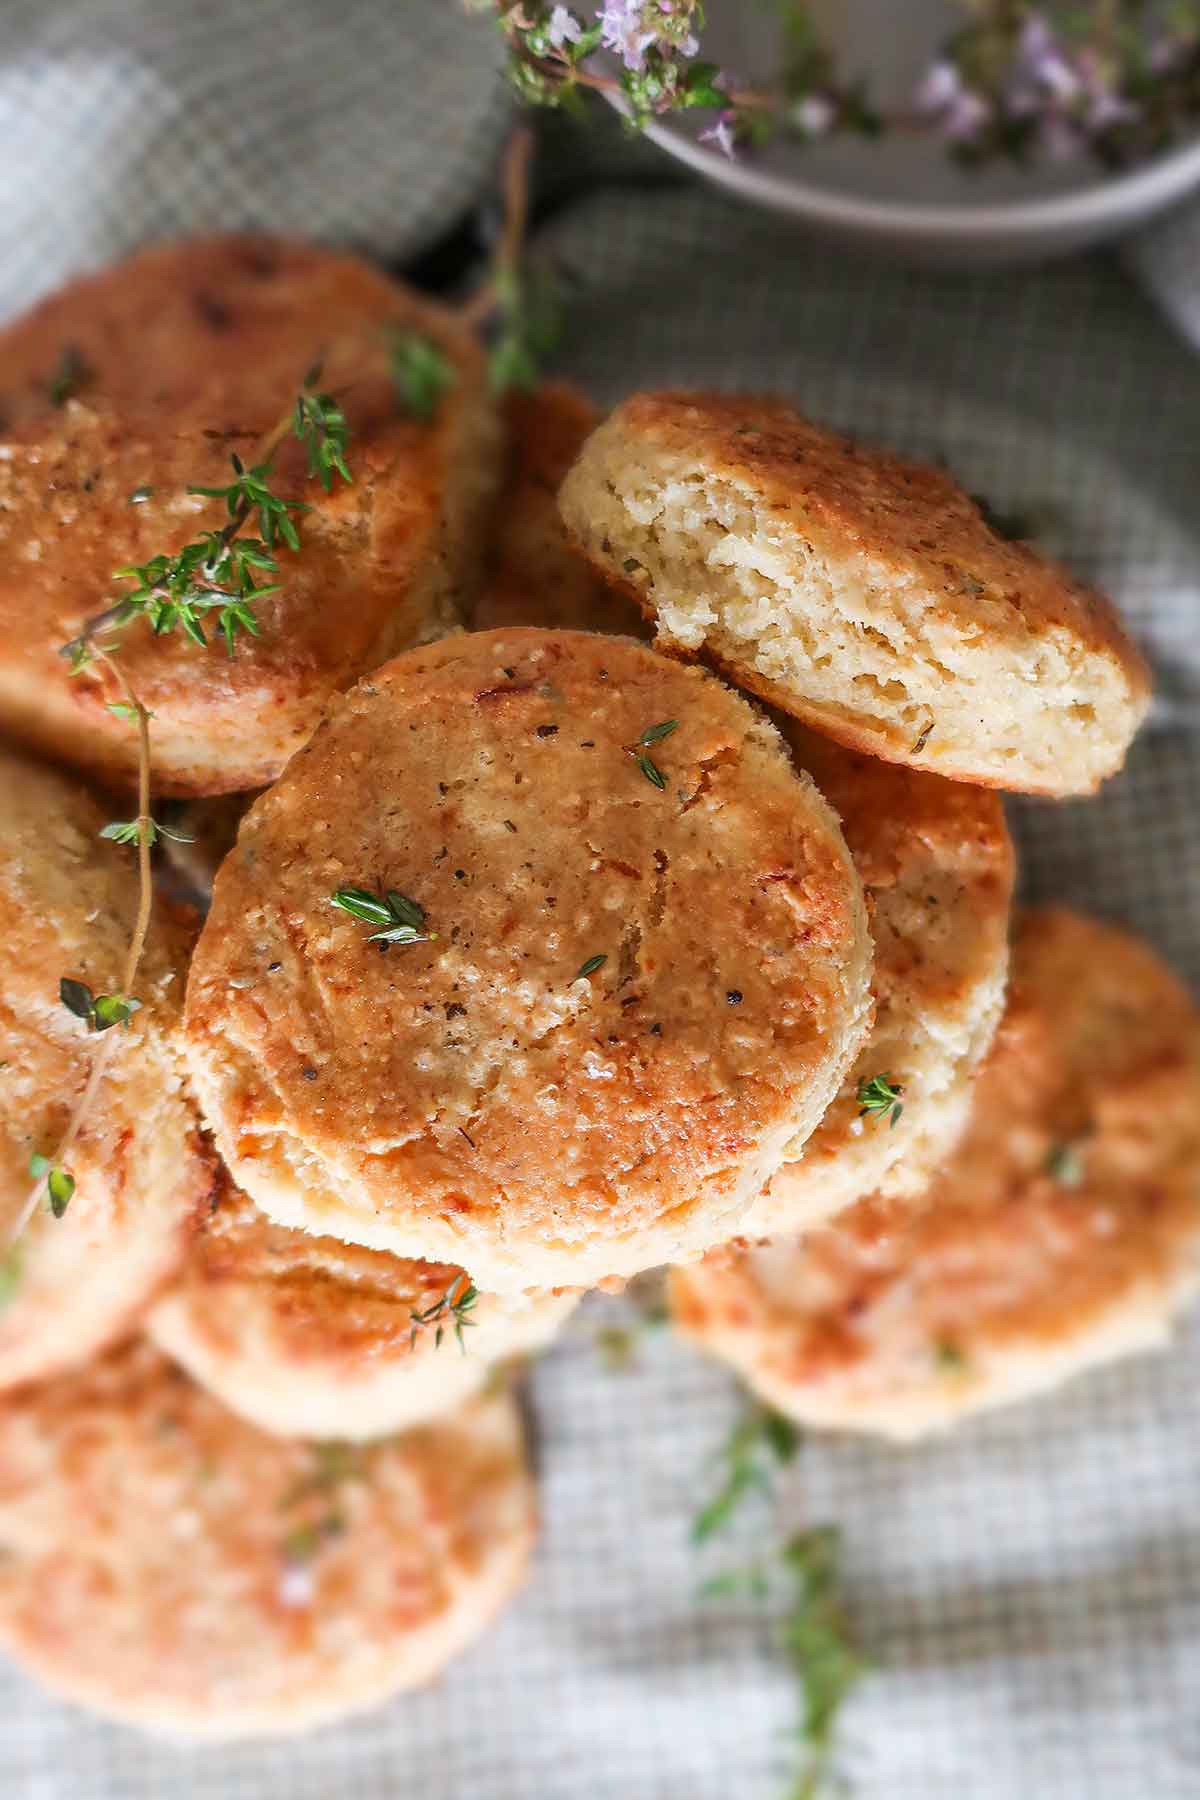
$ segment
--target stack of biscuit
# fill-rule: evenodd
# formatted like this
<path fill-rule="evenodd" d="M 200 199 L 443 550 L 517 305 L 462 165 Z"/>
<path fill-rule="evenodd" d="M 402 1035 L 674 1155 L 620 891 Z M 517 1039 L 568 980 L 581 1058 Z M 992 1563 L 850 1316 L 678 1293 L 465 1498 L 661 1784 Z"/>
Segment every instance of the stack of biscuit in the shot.
<path fill-rule="evenodd" d="M 565 387 L 496 400 L 478 346 L 454 317 L 346 256 L 268 240 L 222 239 L 157 249 L 54 296 L 0 338 L 0 731 L 4 732 L 0 1160 L 4 1219 L 21 1215 L 31 1157 L 56 1144 L 90 1080 L 95 1098 L 69 1151 L 76 1189 L 61 1217 L 41 1206 L 5 1260 L 0 1333 L 0 1644 L 62 1694 L 152 1729 L 204 1740 L 305 1729 L 429 1678 L 483 1629 L 525 1573 L 536 1503 L 510 1376 L 516 1360 L 549 1343 L 584 1292 L 668 1264 L 674 1321 L 778 1409 L 813 1424 L 909 1438 L 1161 1338 L 1195 1284 L 1200 1253 L 1200 1031 L 1191 1002 L 1150 950 L 1110 926 L 1054 909 L 1011 917 L 1015 859 L 997 790 L 1076 796 L 1118 771 L 1148 702 L 1149 676 L 1107 603 L 1022 544 L 1005 541 L 946 475 L 854 446 L 771 399 L 636 395 L 602 423 Z M 235 454 L 251 465 L 314 359 L 347 414 L 352 480 L 325 493 L 284 450 L 272 478 L 305 506 L 303 542 L 233 656 L 130 624 L 114 654 L 152 713 L 150 782 L 194 840 L 162 871 L 131 1019 L 102 1040 L 58 1000 L 61 977 L 113 994 L 139 902 L 133 857 L 98 836 L 136 755 L 105 658 L 74 679 L 57 651 L 111 598 L 111 575 L 220 522 L 212 487 Z M 427 341 L 450 374 L 428 417 L 396 404 L 385 347 L 396 332 Z M 46 377 L 66 349 L 86 376 L 64 401 Z M 408 922 L 389 934 L 349 894 Z M 203 923 L 177 901 L 181 881 L 208 907 Z"/>

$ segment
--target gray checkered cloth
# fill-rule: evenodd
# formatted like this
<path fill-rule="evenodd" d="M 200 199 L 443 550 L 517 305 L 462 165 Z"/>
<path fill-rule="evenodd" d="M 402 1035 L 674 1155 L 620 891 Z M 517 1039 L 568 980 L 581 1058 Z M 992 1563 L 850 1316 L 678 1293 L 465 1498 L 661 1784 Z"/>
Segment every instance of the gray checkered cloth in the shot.
<path fill-rule="evenodd" d="M 1123 252 L 1127 264 L 1190 343 L 1200 349 L 1200 203 L 1193 199 L 1182 203 L 1129 240 Z"/>
<path fill-rule="evenodd" d="M 1089 804 L 1014 803 L 1028 894 L 1060 897 L 1140 928 L 1194 981 L 1200 981 L 1200 521 L 1196 501 L 1200 366 L 1119 266 L 1102 258 L 1019 276 L 923 277 L 848 264 L 774 220 L 697 189 L 599 187 L 553 214 L 547 244 L 579 277 L 563 368 L 604 402 L 644 383 L 739 384 L 789 393 L 816 416 L 951 465 L 970 487 L 1031 516 L 1044 543 L 1115 595 L 1156 662 L 1163 697 L 1123 776 Z M 703 1556 L 688 1545 L 687 1527 L 738 1403 L 733 1382 L 661 1333 L 645 1340 L 633 1370 L 609 1372 L 593 1338 L 627 1303 L 595 1298 L 532 1379 L 546 1524 L 531 1584 L 499 1625 L 434 1688 L 303 1743 L 180 1753 L 54 1704 L 17 1673 L 0 1671 L 0 1791 L 6 1800 L 383 1800 L 771 1800 L 786 1788 L 797 1694 L 754 1605 L 696 1601 L 701 1578 L 761 1547 L 766 1510 Z M 844 1774 L 858 1800 L 1187 1800 L 1200 1794 L 1200 1332 L 1186 1330 L 1173 1354 L 1129 1363 L 912 1451 L 812 1437 L 780 1501 L 777 1528 L 834 1519 L 842 1526 L 849 1606 L 877 1666 L 846 1714 Z M 218 27 L 205 4 L 79 5 L 75 15 L 9 2 L 0 21 L 0 96 L 9 113 L 0 215 L 0 275 L 8 299 L 154 231 L 246 218 L 370 242 L 389 255 L 414 249 L 480 188 L 501 112 L 473 37 L 422 64 L 418 47 L 453 29 L 435 0 L 408 7 L 265 1 Z M 267 78 L 254 64 L 269 25 L 283 35 L 287 65 Z M 226 83 L 256 100 L 243 126 Z M 183 69 L 172 34 L 179 29 L 196 45 Z M 561 192 L 566 139 L 556 137 L 555 186 Z"/>

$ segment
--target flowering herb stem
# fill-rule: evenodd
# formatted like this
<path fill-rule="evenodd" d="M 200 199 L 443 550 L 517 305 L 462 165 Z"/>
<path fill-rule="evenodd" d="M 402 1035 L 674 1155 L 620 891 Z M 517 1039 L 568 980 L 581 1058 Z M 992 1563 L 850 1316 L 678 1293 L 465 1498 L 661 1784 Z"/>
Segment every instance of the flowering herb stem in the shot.
<path fill-rule="evenodd" d="M 776 0 L 783 37 L 780 78 L 766 90 L 747 88 L 699 57 L 704 8 L 699 0 L 605 0 L 588 8 L 535 0 L 469 0 L 477 9 L 491 14 L 509 49 L 509 79 L 528 103 L 569 106 L 583 90 L 601 93 L 620 106 L 635 129 L 667 114 L 699 106 L 718 115 L 701 137 L 730 155 L 784 130 L 803 142 L 844 130 L 874 137 L 889 129 L 930 131 L 940 137 L 952 159 L 973 166 L 1001 156 L 1022 163 L 1039 153 L 1055 160 L 1087 151 L 1106 166 L 1118 167 L 1159 152 L 1185 133 L 1200 111 L 1200 0 L 1107 0 L 1089 9 L 1072 0 L 963 0 L 964 22 L 934 53 L 909 107 L 880 111 L 861 81 L 843 77 L 804 0 Z M 609 66 L 595 67 L 598 50 L 611 54 Z"/>
<path fill-rule="evenodd" d="M 137 848 L 138 902 L 136 917 L 121 976 L 120 993 L 133 995 L 150 922 L 152 902 L 152 880 L 150 858 L 150 755 L 149 714 L 135 694 L 123 670 L 107 651 L 96 645 L 95 654 L 111 671 L 135 720 L 138 737 L 138 818 L 139 832 Z M 113 1031 L 104 1031 L 94 1049 L 87 1079 L 60 1139 L 52 1154 L 45 1157 L 45 1169 L 37 1175 L 3 1242 L 10 1251 L 22 1235 L 43 1196 L 49 1192 L 54 1201 L 51 1183 L 56 1171 L 67 1175 L 69 1158 L 91 1110 L 120 1035 Z"/>
<path fill-rule="evenodd" d="M 424 1330 L 432 1326 L 435 1333 L 435 1350 L 441 1347 L 447 1328 L 452 1330 L 462 1352 L 466 1351 L 465 1330 L 473 1327 L 477 1322 L 469 1316 L 478 1303 L 478 1292 L 464 1273 L 454 1278 L 441 1296 L 426 1309 L 410 1309 L 410 1348 L 415 1345 L 418 1335 Z"/>
<path fill-rule="evenodd" d="M 162 828 L 151 815 L 150 712 L 137 695 L 104 634 L 140 614 L 148 617 L 158 635 L 180 626 L 202 645 L 207 641 L 195 618 L 195 594 L 182 596 L 145 578 L 150 569 L 210 587 L 222 609 L 221 627 L 231 651 L 235 629 L 259 630 L 249 606 L 249 596 L 275 590 L 254 584 L 254 568 L 275 568 L 273 549 L 277 536 L 295 550 L 300 544 L 290 515 L 307 510 L 303 503 L 283 501 L 271 492 L 266 480 L 276 453 L 289 434 L 297 437 L 305 449 L 309 471 L 329 492 L 335 475 L 350 480 L 345 458 L 348 432 L 343 412 L 331 395 L 312 393 L 320 368 L 308 372 L 300 395 L 269 438 L 261 462 L 248 469 L 234 458 L 234 480 L 224 488 L 192 490 L 227 502 L 228 522 L 197 545 L 124 574 L 141 581 L 142 590 L 89 619 L 77 637 L 61 649 L 75 673 L 98 661 L 116 684 L 121 697 L 108 710 L 135 726 L 137 737 L 137 813 L 135 819 L 105 827 L 101 835 L 136 845 L 138 894 L 136 914 L 117 993 L 96 997 L 81 983 L 66 978 L 59 993 L 69 1010 L 86 1017 L 98 1038 L 84 1086 L 53 1153 L 35 1151 L 29 1167 L 34 1182 L 1 1241 L 10 1255 L 45 1195 L 56 1217 L 62 1217 L 76 1188 L 68 1161 L 90 1114 L 120 1034 L 107 1027 L 126 1023 L 140 1004 L 133 996 L 150 925 L 153 899 L 151 849 Z M 240 561 L 231 557 L 233 543 L 253 513 L 257 513 L 263 535 Z M 238 592 L 223 591 L 205 571 L 220 557 L 237 578 Z M 189 550 L 202 553 L 181 569 Z"/>

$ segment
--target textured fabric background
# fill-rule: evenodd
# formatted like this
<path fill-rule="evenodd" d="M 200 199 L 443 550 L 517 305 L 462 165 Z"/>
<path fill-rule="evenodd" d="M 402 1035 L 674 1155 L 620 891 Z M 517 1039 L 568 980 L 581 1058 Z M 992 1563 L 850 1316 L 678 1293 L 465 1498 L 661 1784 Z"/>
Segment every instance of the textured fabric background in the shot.
<path fill-rule="evenodd" d="M 1088 804 L 1013 804 L 1029 894 L 1061 897 L 1139 927 L 1200 984 L 1200 366 L 1114 259 L 1099 258 L 1036 273 L 975 279 L 908 275 L 847 263 L 781 224 L 684 185 L 658 159 L 556 129 L 548 137 L 546 243 L 578 279 L 562 367 L 604 402 L 641 383 L 689 382 L 779 389 L 821 417 L 919 454 L 943 456 L 970 487 L 1031 516 L 1044 542 L 1117 596 L 1158 665 L 1162 699 L 1123 776 Z M 536 1372 L 529 1392 L 542 1466 L 546 1527 L 532 1582 L 502 1623 L 433 1689 L 302 1743 L 180 1753 L 54 1704 L 16 1673 L 0 1668 L 0 1793 L 8 1800 L 371 1800 L 769 1800 L 785 1791 L 796 1696 L 757 1611 L 739 1601 L 698 1604 L 699 1580 L 759 1548 L 768 1512 L 751 1510 L 729 1544 L 696 1553 L 686 1533 L 738 1403 L 732 1382 L 659 1333 L 645 1339 L 633 1370 L 612 1373 L 595 1349 L 596 1329 L 622 1318 L 625 1302 L 596 1299 Z M 1169 1355 L 1123 1366 L 911 1452 L 811 1438 L 783 1492 L 778 1525 L 838 1521 L 852 1614 L 877 1666 L 846 1715 L 844 1775 L 858 1800 L 1181 1800 L 1200 1791 L 1200 1432 L 1200 1331 L 1192 1327 Z M 15 299 L 152 231 L 252 219 L 373 243 L 386 255 L 411 253 L 451 224 L 484 183 L 504 115 L 477 41 L 432 0 L 409 6 L 262 4 L 249 13 L 199 5 L 15 6 L 0 14 L 0 101 L 21 124 L 23 164 L 0 170 L 0 298 Z M 109 154 L 82 141 L 111 107 L 139 113 L 120 40 L 161 108 L 141 135 L 114 124 Z M 303 76 L 319 96 L 360 94 L 317 129 L 290 85 Z M 256 93 L 252 138 L 231 130 L 226 78 Z M 254 72 L 268 25 L 287 41 L 288 77 Z M 246 195 L 239 145 L 262 158 L 258 192 Z M 421 61 L 420 45 L 454 31 L 454 55 Z M 181 71 L 172 33 L 183 27 L 197 46 Z M 75 115 L 60 116 L 52 95 L 70 79 Z M 164 161 L 141 160 L 157 132 Z"/>

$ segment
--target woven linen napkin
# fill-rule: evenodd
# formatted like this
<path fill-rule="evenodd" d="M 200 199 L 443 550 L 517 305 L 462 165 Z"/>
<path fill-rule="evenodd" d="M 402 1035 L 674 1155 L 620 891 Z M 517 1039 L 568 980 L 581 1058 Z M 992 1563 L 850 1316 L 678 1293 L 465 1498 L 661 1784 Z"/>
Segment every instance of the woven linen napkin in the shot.
<path fill-rule="evenodd" d="M 1193 346 L 1200 351 L 1200 201 L 1187 200 L 1128 240 L 1123 253 L 1129 268 Z"/>
<path fill-rule="evenodd" d="M 972 279 L 896 273 L 846 262 L 774 220 L 687 185 L 599 187 L 566 203 L 562 167 L 545 245 L 576 277 L 561 368 L 605 403 L 639 384 L 678 382 L 776 389 L 827 421 L 948 464 L 971 488 L 1030 516 L 1041 541 L 1116 596 L 1156 662 L 1163 698 L 1122 776 L 1091 803 L 1013 803 L 1028 895 L 1063 898 L 1144 930 L 1192 982 L 1200 982 L 1200 642 L 1200 526 L 1195 499 L 1200 367 L 1116 263 L 1100 258 L 1033 273 Z M 59 1705 L 0 1664 L 0 1791 L 6 1800 L 371 1800 L 784 1800 L 797 1695 L 760 1609 L 742 1600 L 698 1601 L 702 1578 L 761 1549 L 770 1512 L 749 1512 L 728 1543 L 697 1553 L 687 1526 L 715 1478 L 709 1460 L 737 1412 L 735 1384 L 662 1333 L 644 1338 L 632 1369 L 611 1371 L 596 1350 L 596 1329 L 621 1318 L 628 1302 L 593 1299 L 529 1384 L 546 1519 L 531 1583 L 495 1629 L 429 1690 L 298 1743 L 177 1751 Z M 846 1712 L 842 1773 L 857 1800 L 1190 1800 L 1200 1789 L 1200 1436 L 1195 1427 L 1200 1331 L 1189 1328 L 1169 1355 L 1135 1361 L 911 1451 L 813 1436 L 805 1443 L 772 1528 L 837 1521 L 850 1611 L 876 1667 Z M 504 102 L 489 81 L 462 99 L 473 46 L 419 60 L 414 46 L 450 28 L 441 6 L 262 4 L 240 13 L 196 3 L 10 4 L 0 18 L 0 91 L 10 127 L 0 214 L 0 304 L 8 306 L 151 233 L 247 221 L 339 237 L 401 256 L 438 234 L 481 188 L 502 126 Z M 383 17 L 403 17 L 410 58 L 386 44 Z M 286 41 L 287 71 L 272 66 L 268 32 Z M 96 154 L 95 126 L 108 118 L 108 161 Z M 243 193 L 245 168 L 258 168 L 258 196 Z"/>

